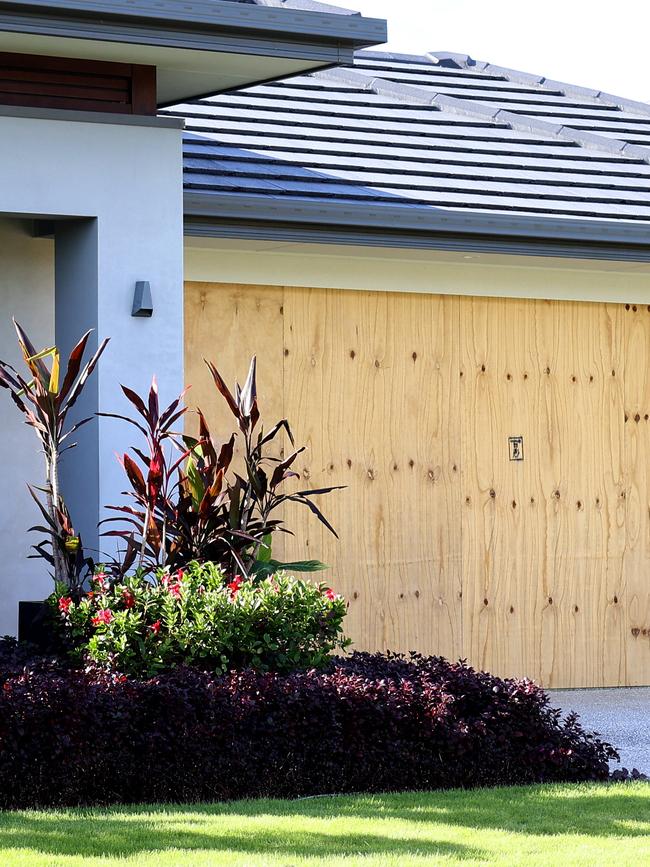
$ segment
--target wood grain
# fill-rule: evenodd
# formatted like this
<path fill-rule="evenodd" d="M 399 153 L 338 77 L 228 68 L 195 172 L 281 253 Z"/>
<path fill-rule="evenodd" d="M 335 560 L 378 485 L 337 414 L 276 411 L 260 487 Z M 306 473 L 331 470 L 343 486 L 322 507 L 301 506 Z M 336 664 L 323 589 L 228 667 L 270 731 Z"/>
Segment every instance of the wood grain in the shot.
<path fill-rule="evenodd" d="M 462 412 L 467 424 L 464 446 L 466 501 L 463 526 L 464 634 L 465 653 L 474 662 L 497 673 L 531 676 L 548 686 L 610 685 L 624 682 L 622 567 L 625 534 L 620 510 L 623 479 L 623 415 L 620 361 L 620 331 L 616 306 L 502 299 L 465 299 L 461 302 L 465 372 Z M 509 436 L 524 436 L 524 462 L 509 461 L 506 442 Z"/>
<path fill-rule="evenodd" d="M 502 675 L 532 677 L 547 686 L 591 686 L 650 683 L 650 310 L 622 305 L 188 283 L 186 307 L 187 376 L 194 384 L 192 401 L 202 404 L 214 425 L 228 425 L 200 356 L 215 358 L 227 377 L 244 376 L 248 356 L 255 352 L 260 360 L 260 398 L 267 419 L 289 417 L 298 442 L 309 447 L 298 466 L 304 488 L 343 484 L 347 489 L 322 498 L 321 505 L 341 536 L 337 541 L 306 510 L 293 507 L 285 515 L 296 536 L 287 538 L 282 556 L 319 558 L 331 565 L 326 579 L 350 601 L 347 629 L 358 648 L 409 650 L 468 658 L 472 664 Z M 508 437 L 524 437 L 524 461 L 509 460 Z"/>
<path fill-rule="evenodd" d="M 305 481 L 315 487 L 331 484 L 347 484 L 347 490 L 328 496 L 323 505 L 340 535 L 340 542 L 319 528 L 308 514 L 295 515 L 296 538 L 293 542 L 296 555 L 305 556 L 318 544 L 324 560 L 332 565 L 333 583 L 350 600 L 349 632 L 358 647 L 373 649 L 412 649 L 458 656 L 461 648 L 460 597 L 460 444 L 457 407 L 458 377 L 452 349 L 458 326 L 458 308 L 453 299 L 439 299 L 423 308 L 419 296 L 325 290 L 291 290 L 285 293 L 285 407 L 300 441 L 310 445 L 302 470 Z"/>
<path fill-rule="evenodd" d="M 622 316 L 624 325 L 625 355 L 624 389 L 625 393 L 625 463 L 626 467 L 625 506 L 626 539 L 624 565 L 625 590 L 621 601 L 625 609 L 625 648 L 627 668 L 626 683 L 630 685 L 645 685 L 650 683 L 650 577 L 650 311 L 644 306 L 628 306 Z"/>

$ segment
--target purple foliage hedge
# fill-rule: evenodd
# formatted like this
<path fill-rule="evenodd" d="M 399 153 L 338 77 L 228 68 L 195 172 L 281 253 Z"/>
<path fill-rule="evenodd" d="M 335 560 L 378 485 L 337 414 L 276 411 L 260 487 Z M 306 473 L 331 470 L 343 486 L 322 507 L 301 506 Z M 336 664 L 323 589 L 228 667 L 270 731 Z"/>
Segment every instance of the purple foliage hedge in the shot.
<path fill-rule="evenodd" d="M 528 681 L 503 680 L 439 658 L 381 656 L 358 653 L 344 659 L 333 659 L 326 669 L 284 675 L 246 671 L 217 676 L 185 668 L 148 680 L 137 680 L 96 670 L 78 671 L 58 659 L 32 659 L 8 645 L 0 648 L 0 808 L 141 802 L 216 800 L 262 796 L 289 797 L 322 793 L 425 789 L 549 781 L 606 780 L 613 748 L 583 730 L 574 717 L 562 721 L 542 690 Z"/>

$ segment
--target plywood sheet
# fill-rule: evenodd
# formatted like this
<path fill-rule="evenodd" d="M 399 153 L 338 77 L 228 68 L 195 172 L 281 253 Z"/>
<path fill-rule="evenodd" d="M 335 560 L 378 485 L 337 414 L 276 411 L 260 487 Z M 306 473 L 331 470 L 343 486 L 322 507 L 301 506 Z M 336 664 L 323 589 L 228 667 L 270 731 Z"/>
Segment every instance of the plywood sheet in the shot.
<path fill-rule="evenodd" d="M 189 283 L 186 290 L 187 377 L 193 384 L 189 402 L 202 405 L 215 429 L 231 430 L 231 423 L 201 362 L 202 355 L 215 361 L 228 379 L 245 376 L 249 355 L 259 356 L 260 402 L 268 420 L 289 417 L 298 443 L 308 445 L 297 466 L 303 488 L 345 484 L 346 488 L 319 501 L 340 535 L 336 541 L 308 511 L 292 506 L 284 515 L 295 534 L 277 548 L 278 556 L 320 558 L 331 566 L 326 579 L 349 599 L 348 631 L 359 649 L 437 652 L 501 674 L 533 677 L 547 686 L 587 686 L 650 683 L 650 310 L 633 306 L 276 287 Z M 508 439 L 523 436 L 524 461 L 510 461 Z"/>
<path fill-rule="evenodd" d="M 332 565 L 333 583 L 350 601 L 348 632 L 359 647 L 369 649 L 417 649 L 423 652 L 458 656 L 461 650 L 460 446 L 458 406 L 458 371 L 453 352 L 458 332 L 458 305 L 456 299 L 435 299 L 377 293 L 287 289 L 285 295 L 285 409 L 294 422 L 299 439 L 310 445 L 301 472 L 309 485 L 345 484 L 346 490 L 323 498 L 323 506 L 340 535 L 340 542 L 314 525 L 311 516 L 294 512 L 296 535 L 292 550 L 304 556 L 318 543 L 324 560 Z"/>

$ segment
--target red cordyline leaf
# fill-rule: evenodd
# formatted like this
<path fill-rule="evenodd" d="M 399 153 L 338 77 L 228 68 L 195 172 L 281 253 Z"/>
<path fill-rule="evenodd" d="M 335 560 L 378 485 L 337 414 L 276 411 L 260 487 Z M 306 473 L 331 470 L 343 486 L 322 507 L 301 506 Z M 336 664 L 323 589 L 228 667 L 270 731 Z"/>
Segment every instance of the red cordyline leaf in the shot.
<path fill-rule="evenodd" d="M 68 394 L 81 368 L 81 363 L 86 347 L 89 338 L 93 330 L 88 330 L 82 337 L 72 351 L 69 357 L 66 373 L 58 395 L 59 404 L 63 402 Z"/>
<path fill-rule="evenodd" d="M 49 384 L 50 375 L 47 367 L 41 359 L 37 360 L 32 360 L 38 353 L 19 323 L 13 318 L 13 323 L 25 362 L 33 374 L 37 383 L 40 382 L 45 385 Z"/>
<path fill-rule="evenodd" d="M 242 417 L 237 403 L 233 397 L 225 382 L 214 365 L 204 358 L 204 361 L 212 375 L 216 386 L 219 391 L 226 400 L 235 417 L 239 420 Z"/>
<path fill-rule="evenodd" d="M 12 374 L 16 374 L 15 369 L 8 363 L 0 361 L 0 386 L 7 388 L 7 389 L 19 391 L 20 390 L 20 386 L 16 378 Z"/>
<path fill-rule="evenodd" d="M 140 415 L 148 421 L 149 421 L 149 417 L 147 409 L 144 402 L 136 392 L 126 386 L 122 385 L 121 388 L 127 398 L 134 406 Z"/>
<path fill-rule="evenodd" d="M 234 452 L 235 434 L 233 434 L 228 442 L 225 443 L 222 447 L 219 454 L 217 463 L 225 471 L 228 469 L 232 461 Z"/>
<path fill-rule="evenodd" d="M 287 419 L 282 419 L 274 425 L 272 429 L 266 434 L 261 433 L 256 448 L 256 452 L 260 452 L 262 447 L 263 446 L 274 439 L 281 429 L 284 429 L 292 446 L 294 446 L 294 438 Z"/>
<path fill-rule="evenodd" d="M 306 450 L 304 446 L 293 452 L 288 458 L 287 458 L 279 463 L 276 467 L 272 475 L 271 482 L 271 487 L 274 488 L 284 480 L 291 476 L 286 472 L 292 465 L 300 454 Z"/>
<path fill-rule="evenodd" d="M 159 406 L 158 389 L 156 377 L 153 376 L 148 398 L 149 423 L 152 429 L 157 428 L 159 417 Z"/>
<path fill-rule="evenodd" d="M 62 416 L 63 418 L 76 402 L 82 391 L 88 379 L 94 370 L 100 358 L 109 342 L 109 338 L 105 338 L 101 343 L 98 349 L 84 368 L 76 382 L 72 388 L 66 401 Z"/>
<path fill-rule="evenodd" d="M 188 408 L 184 407 L 176 413 L 176 411 L 183 400 L 190 387 L 188 385 L 181 393 L 163 412 L 160 417 L 159 423 L 161 428 L 167 429 L 179 418 L 186 413 Z"/>
<path fill-rule="evenodd" d="M 140 469 L 135 462 L 128 454 L 124 454 L 120 460 L 130 481 L 137 493 L 144 497 L 146 491 L 146 485 L 144 477 Z"/>

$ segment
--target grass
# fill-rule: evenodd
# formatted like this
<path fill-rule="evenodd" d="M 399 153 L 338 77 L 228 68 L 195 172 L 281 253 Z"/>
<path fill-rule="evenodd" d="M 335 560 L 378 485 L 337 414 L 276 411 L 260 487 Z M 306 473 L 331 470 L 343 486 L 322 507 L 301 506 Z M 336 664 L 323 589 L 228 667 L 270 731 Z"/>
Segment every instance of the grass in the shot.
<path fill-rule="evenodd" d="M 0 813 L 0 864 L 4 867 L 96 867 L 108 865 L 147 867 L 280 867 L 318 867 L 411 867 L 434 864 L 587 865 L 650 864 L 650 783 L 609 785 L 557 785 L 481 790 L 317 798 L 298 801 L 266 800 L 208 805 L 139 807 Z"/>

